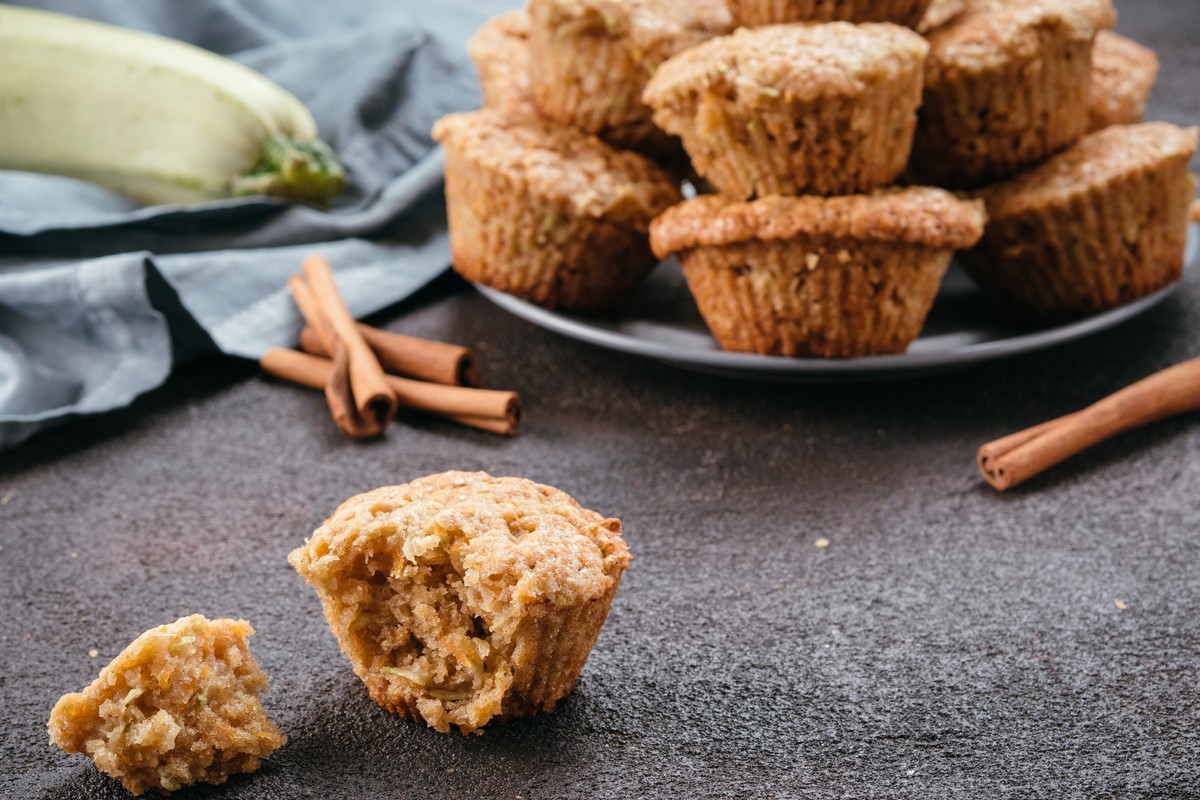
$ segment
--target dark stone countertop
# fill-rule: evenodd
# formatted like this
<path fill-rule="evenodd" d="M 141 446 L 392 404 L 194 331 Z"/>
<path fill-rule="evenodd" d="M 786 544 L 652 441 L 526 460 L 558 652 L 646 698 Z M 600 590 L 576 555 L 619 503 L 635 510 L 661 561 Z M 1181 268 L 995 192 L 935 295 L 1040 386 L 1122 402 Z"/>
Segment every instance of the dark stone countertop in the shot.
<path fill-rule="evenodd" d="M 281 385 L 234 361 L 213 361 L 186 369 L 131 410 L 62 427 L 4 455 L 0 486 L 0 617 L 0 797 L 119 798 L 128 795 L 87 761 L 48 746 L 44 723 L 57 696 L 87 685 L 102 665 L 143 630 L 189 613 L 249 618 L 258 630 L 251 648 L 273 679 L 267 709 L 291 739 L 257 774 L 181 795 L 194 798 L 623 797 L 1198 797 L 1200 789 L 1200 420 L 1172 420 L 1102 445 L 1008 496 L 990 491 L 974 472 L 973 451 L 985 441 L 1069 411 L 1200 350 L 1200 275 L 1152 313 L 1076 344 L 939 377 L 882 385 L 823 388 L 768 385 L 705 377 L 579 344 L 517 321 L 450 276 L 380 320 L 395 329 L 468 343 L 478 349 L 489 384 L 521 390 L 528 410 L 524 432 L 512 441 L 414 417 L 374 444 L 341 439 L 328 420 L 320 394 Z M 441 735 L 376 708 L 337 650 L 315 598 L 284 559 L 340 501 L 362 490 L 452 468 L 525 476 L 563 488 L 588 506 L 621 518 L 636 558 L 576 691 L 555 712 L 469 737 Z M 1200 119 L 1200 6 L 1193 0 L 1125 1 L 1121 29 L 1160 50 L 1164 71 L 1150 116 L 1184 123 Z"/>

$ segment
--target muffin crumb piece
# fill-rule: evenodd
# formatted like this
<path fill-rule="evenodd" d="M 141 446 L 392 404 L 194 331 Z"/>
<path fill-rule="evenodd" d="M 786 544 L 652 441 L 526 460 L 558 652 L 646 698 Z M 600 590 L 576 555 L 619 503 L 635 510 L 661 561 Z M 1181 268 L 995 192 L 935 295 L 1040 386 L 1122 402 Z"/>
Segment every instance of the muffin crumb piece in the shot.
<path fill-rule="evenodd" d="M 143 633 L 103 669 L 95 681 L 81 692 L 65 694 L 55 705 L 48 724 L 51 741 L 69 753 L 83 753 L 135 795 L 151 789 L 164 794 L 195 783 L 223 783 L 230 774 L 257 771 L 261 759 L 283 745 L 287 739 L 266 716 L 258 695 L 267 688 L 268 679 L 248 651 L 247 638 L 254 632 L 248 622 L 220 619 L 211 622 L 201 615 L 193 615 Z"/>

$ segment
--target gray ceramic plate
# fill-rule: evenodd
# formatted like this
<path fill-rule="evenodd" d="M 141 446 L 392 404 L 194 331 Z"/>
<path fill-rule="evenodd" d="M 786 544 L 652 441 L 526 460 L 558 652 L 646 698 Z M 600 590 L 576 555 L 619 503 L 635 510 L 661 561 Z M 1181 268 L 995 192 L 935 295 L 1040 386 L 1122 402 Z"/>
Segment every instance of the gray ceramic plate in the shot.
<path fill-rule="evenodd" d="M 676 261 L 662 263 L 638 289 L 631 304 L 615 315 L 582 316 L 549 311 L 488 287 L 477 287 L 487 298 L 508 311 L 536 325 L 585 342 L 698 371 L 742 378 L 803 383 L 844 383 L 898 379 L 940 372 L 1051 347 L 1107 329 L 1150 309 L 1166 298 L 1178 284 L 1126 305 L 1068 325 L 1032 331 L 1008 328 L 988 310 L 977 291 L 958 265 L 952 264 L 922 333 L 906 354 L 839 360 L 749 355 L 721 351 L 712 339 L 688 291 Z M 1186 260 L 1188 274 L 1194 273 L 1200 244 L 1200 228 L 1193 225 L 1189 232 Z"/>

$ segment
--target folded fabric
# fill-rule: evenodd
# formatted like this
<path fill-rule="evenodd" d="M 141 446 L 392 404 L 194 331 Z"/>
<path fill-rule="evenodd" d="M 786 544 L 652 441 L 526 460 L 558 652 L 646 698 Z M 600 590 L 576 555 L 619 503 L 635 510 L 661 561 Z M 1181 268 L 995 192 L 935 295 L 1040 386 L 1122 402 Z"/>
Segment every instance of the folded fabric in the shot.
<path fill-rule="evenodd" d="M 441 193 L 441 157 L 428 133 L 439 116 L 478 104 L 474 72 L 465 55 L 465 42 L 484 18 L 514 5 L 506 0 L 439 0 L 438 5 L 404 0 L 259 0 L 250 4 L 228 0 L 151 0 L 135 4 L 117 0 L 46 0 L 22 4 L 172 36 L 235 58 L 295 93 L 312 111 L 321 132 L 347 169 L 349 188 L 329 211 L 257 198 L 240 198 L 188 206 L 145 206 L 91 184 L 60 177 L 0 171 L 0 447 L 15 444 L 40 429 L 75 416 L 118 408 L 163 382 L 172 368 L 171 336 L 198 325 L 211 345 L 228 354 L 254 358 L 271 346 L 293 344 L 301 323 L 285 291 L 285 280 L 307 252 L 320 251 L 332 260 L 352 311 L 359 317 L 400 301 L 444 270 L 449 261 Z M 156 305 L 147 283 L 162 280 L 177 302 Z"/>

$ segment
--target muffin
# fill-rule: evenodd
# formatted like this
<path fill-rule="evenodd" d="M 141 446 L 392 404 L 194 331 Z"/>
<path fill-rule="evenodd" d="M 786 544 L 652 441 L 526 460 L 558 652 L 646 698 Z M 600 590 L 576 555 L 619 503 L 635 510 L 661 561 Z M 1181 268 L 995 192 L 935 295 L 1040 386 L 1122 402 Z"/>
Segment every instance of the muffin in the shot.
<path fill-rule="evenodd" d="M 529 83 L 529 55 L 528 51 L 529 19 L 525 10 L 517 10 L 490 19 L 480 28 L 468 44 L 468 52 L 477 69 L 484 107 L 515 118 L 535 117 L 538 113 L 532 101 Z"/>
<path fill-rule="evenodd" d="M 733 29 L 725 0 L 529 0 L 531 62 L 534 67 L 530 75 L 534 102 L 546 117 L 602 136 L 607 129 L 649 124 L 652 112 L 642 103 L 642 91 L 657 67 L 674 54 Z"/>
<path fill-rule="evenodd" d="M 784 25 L 740 30 L 731 36 L 714 39 L 668 60 L 654 76 L 644 95 L 660 128 L 680 136 L 696 170 L 721 192 L 742 199 L 775 194 L 842 194 L 867 191 L 893 182 L 907 163 L 921 95 L 922 64 L 929 47 L 920 35 L 893 24 L 835 22 L 817 25 Z"/>
<path fill-rule="evenodd" d="M 1115 126 L 1090 134 L 1068 150 L 1015 179 L 980 191 L 990 218 L 980 246 L 963 255 L 964 264 L 992 305 L 1012 319 L 1033 323 L 1061 322 L 1124 304 L 1162 288 L 1181 277 L 1184 258 L 1188 210 L 1195 186 L 1187 167 L 1197 147 L 1197 129 L 1182 129 L 1164 122 L 1130 126 Z"/>
<path fill-rule="evenodd" d="M 195 783 L 223 783 L 229 775 L 258 770 L 260 760 L 284 744 L 287 739 L 266 716 L 258 695 L 267 689 L 268 679 L 248 650 L 247 639 L 254 631 L 248 622 L 225 619 L 210 621 L 199 615 L 193 615 L 143 633 L 103 669 L 95 681 L 80 693 L 65 694 L 55 705 L 48 724 L 51 740 L 68 753 L 85 753 L 100 770 L 120 781 L 135 796 L 149 789 L 167 793 Z"/>
<path fill-rule="evenodd" d="M 529 43 L 529 15 L 524 9 L 489 19 L 470 41 L 468 49 L 479 75 L 484 107 L 515 119 L 539 118 L 541 114 L 533 102 L 529 80 L 530 68 Z M 678 139 L 662 131 L 647 119 L 609 126 L 599 131 L 598 136 L 614 147 L 636 151 L 662 163 L 675 167 L 687 160 Z"/>
<path fill-rule="evenodd" d="M 930 52 L 926 63 L 924 98 L 912 154 L 913 179 L 956 188 L 977 186 L 1009 177 L 1067 147 L 1087 131 L 1094 27 L 1085 15 L 1061 0 L 1043 0 L 1028 4 L 1001 4 L 994 8 L 970 8 L 965 14 L 929 34 Z"/>
<path fill-rule="evenodd" d="M 435 125 L 434 137 L 446 147 L 446 189 L 453 267 L 466 278 L 552 308 L 589 312 L 623 303 L 635 285 L 656 263 L 648 243 L 648 227 L 652 218 L 681 198 L 678 183 L 658 165 L 635 153 L 621 151 L 575 129 L 537 120 L 513 120 L 495 112 L 483 111 L 448 116 Z"/>
<path fill-rule="evenodd" d="M 618 521 L 584 509 L 562 491 L 519 478 L 495 478 L 483 473 L 448 472 L 350 498 L 288 559 L 320 596 L 327 621 L 355 671 L 379 705 L 441 731 L 479 732 L 487 723 L 548 711 L 571 691 L 600 632 L 630 556 Z"/>
<path fill-rule="evenodd" d="M 1101 31 L 1096 35 L 1093 52 L 1093 67 L 1089 97 L 1089 129 L 1095 131 L 1112 125 L 1137 123 L 1142 120 L 1147 102 L 1157 78 L 1159 62 L 1154 52 L 1132 40 L 1110 31 Z"/>
<path fill-rule="evenodd" d="M 727 0 L 735 22 L 739 26 L 751 27 L 783 23 L 844 21 L 856 23 L 867 22 L 888 22 L 912 28 L 920 23 L 932 0 Z"/>
<path fill-rule="evenodd" d="M 847 197 L 768 197 L 748 203 L 718 196 L 705 196 L 674 207 L 652 224 L 652 243 L 659 257 L 677 253 L 690 289 L 707 324 L 720 346 L 727 350 L 785 356 L 851 357 L 903 352 L 919 334 L 954 250 L 974 245 L 984 230 L 982 204 L 963 201 L 937 188 L 910 188 Z"/>

